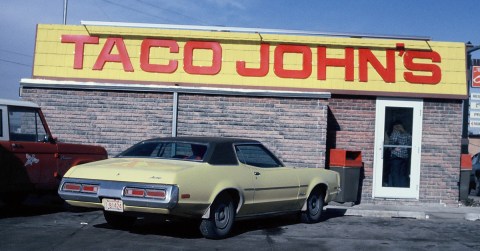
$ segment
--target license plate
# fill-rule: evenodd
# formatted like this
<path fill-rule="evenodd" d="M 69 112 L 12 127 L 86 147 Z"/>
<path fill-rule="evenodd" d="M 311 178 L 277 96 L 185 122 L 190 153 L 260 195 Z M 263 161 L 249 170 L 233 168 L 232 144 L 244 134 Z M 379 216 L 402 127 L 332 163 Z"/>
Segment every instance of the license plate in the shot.
<path fill-rule="evenodd" d="M 123 205 L 123 201 L 119 199 L 102 199 L 102 203 L 104 207 L 105 210 L 108 211 L 123 212 L 124 210 Z"/>

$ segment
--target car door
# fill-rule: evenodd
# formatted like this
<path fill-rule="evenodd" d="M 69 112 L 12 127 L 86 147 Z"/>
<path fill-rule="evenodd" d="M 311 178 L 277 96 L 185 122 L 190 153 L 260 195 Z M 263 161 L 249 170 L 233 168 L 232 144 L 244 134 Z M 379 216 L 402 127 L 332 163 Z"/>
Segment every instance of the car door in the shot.
<path fill-rule="evenodd" d="M 252 211 L 258 214 L 276 212 L 283 212 L 298 209 L 298 203 L 299 181 L 293 169 L 285 167 L 278 159 L 261 144 L 237 144 L 235 147 L 239 161 L 250 169 L 251 173 L 254 177 L 254 202 L 252 207 Z"/>
<path fill-rule="evenodd" d="M 57 145 L 44 139 L 49 136 L 39 113 L 38 109 L 25 107 L 8 107 L 10 149 L 21 166 L 15 167 L 19 170 L 12 170 L 12 175 L 11 179 L 13 183 L 22 184 L 26 186 L 32 186 L 38 189 L 51 189 L 58 185 L 58 180 L 53 176 L 57 169 Z"/>

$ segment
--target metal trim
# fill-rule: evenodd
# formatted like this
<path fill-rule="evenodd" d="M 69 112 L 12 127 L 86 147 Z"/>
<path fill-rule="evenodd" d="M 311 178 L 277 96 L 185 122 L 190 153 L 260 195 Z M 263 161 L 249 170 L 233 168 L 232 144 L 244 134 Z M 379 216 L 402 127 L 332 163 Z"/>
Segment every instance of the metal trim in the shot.
<path fill-rule="evenodd" d="M 113 181 L 93 180 L 87 179 L 63 178 L 59 187 L 58 193 L 62 199 L 66 200 L 88 202 L 101 203 L 102 198 L 114 198 L 121 199 L 124 203 L 125 206 L 150 207 L 155 208 L 164 208 L 171 209 L 178 203 L 179 193 L 178 187 L 174 185 L 153 184 L 129 182 Z M 166 200 L 160 200 L 143 198 L 127 197 L 123 195 L 124 187 L 134 187 L 148 189 L 148 188 L 155 189 L 164 189 L 166 192 Z M 98 185 L 99 189 L 97 194 L 63 191 L 62 188 L 65 183 L 72 183 L 91 184 Z"/>
<path fill-rule="evenodd" d="M 21 79 L 20 84 L 21 88 L 26 87 L 61 89 L 101 90 L 118 91 L 152 92 L 173 93 L 196 94 L 218 95 L 237 96 L 275 97 L 300 98 L 312 98 L 327 99 L 331 97 L 331 93 L 327 92 L 313 92 L 291 91 L 260 90 L 256 89 L 224 88 L 202 87 L 167 86 L 155 85 L 112 83 L 85 82 L 69 81 L 46 80 L 38 79 Z"/>
<path fill-rule="evenodd" d="M 324 36 L 346 37 L 357 38 L 367 38 L 390 39 L 415 40 L 424 41 L 430 41 L 431 37 L 406 35 L 407 36 L 395 35 L 367 34 L 353 33 L 320 32 L 314 31 L 297 30 L 275 29 L 249 28 L 221 26 L 209 26 L 187 25 L 158 24 L 146 23 L 113 22 L 93 21 L 85 21 L 81 20 L 81 25 L 88 26 L 109 26 L 135 28 L 151 28 L 166 29 L 189 30 L 224 32 L 260 33 L 282 34 L 295 35 Z"/>

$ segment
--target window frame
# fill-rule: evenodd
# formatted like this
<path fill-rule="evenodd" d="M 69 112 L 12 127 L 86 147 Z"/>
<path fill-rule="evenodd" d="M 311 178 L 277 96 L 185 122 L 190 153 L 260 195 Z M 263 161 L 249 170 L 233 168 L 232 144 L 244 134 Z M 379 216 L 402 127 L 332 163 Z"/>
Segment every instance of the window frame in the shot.
<path fill-rule="evenodd" d="M 37 108 L 26 107 L 18 106 L 9 106 L 7 114 L 8 120 L 8 124 L 7 135 L 11 141 L 34 142 L 45 142 L 45 137 L 50 137 L 49 132 L 43 120 L 39 109 Z M 12 137 L 13 132 L 12 131 L 12 122 L 11 113 L 33 113 L 34 117 L 33 119 L 34 127 L 34 133 L 15 133 L 21 135 L 34 135 L 35 140 L 19 139 Z M 40 133 L 41 133 L 43 137 L 39 137 Z M 21 120 L 20 123 L 21 126 Z"/>

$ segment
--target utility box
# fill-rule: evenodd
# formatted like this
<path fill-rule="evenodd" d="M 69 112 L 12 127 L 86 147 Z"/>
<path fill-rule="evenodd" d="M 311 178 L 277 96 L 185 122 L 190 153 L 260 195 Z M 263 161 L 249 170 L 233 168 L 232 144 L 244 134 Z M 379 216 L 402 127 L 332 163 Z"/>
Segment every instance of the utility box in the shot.
<path fill-rule="evenodd" d="M 347 202 L 357 202 L 358 198 L 358 194 L 360 182 L 361 169 L 363 165 L 361 151 L 351 151 L 340 149 L 330 149 L 330 159 L 329 163 L 330 169 L 339 173 L 340 175 L 340 182 L 341 190 L 334 201 L 342 203 Z"/>
<path fill-rule="evenodd" d="M 460 171 L 460 179 L 459 186 L 460 184 L 459 195 L 459 201 L 463 201 L 468 199 L 470 184 L 470 178 L 472 171 L 472 164 L 471 155 L 469 154 L 461 154 Z"/>

